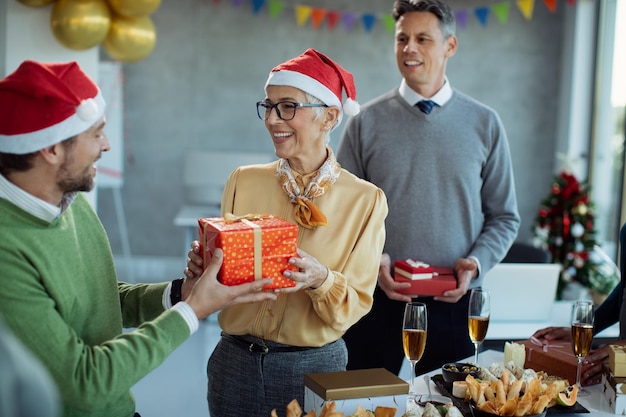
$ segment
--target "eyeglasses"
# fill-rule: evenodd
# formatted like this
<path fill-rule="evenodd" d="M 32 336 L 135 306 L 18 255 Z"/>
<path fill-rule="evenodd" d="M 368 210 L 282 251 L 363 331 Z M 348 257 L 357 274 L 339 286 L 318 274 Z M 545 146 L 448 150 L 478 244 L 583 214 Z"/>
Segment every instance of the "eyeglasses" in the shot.
<path fill-rule="evenodd" d="M 283 101 L 273 104 L 266 101 L 260 101 L 256 103 L 257 113 L 258 117 L 262 120 L 267 120 L 270 116 L 272 109 L 276 109 L 277 116 L 282 120 L 287 121 L 292 120 L 295 116 L 297 107 L 329 107 L 325 104 L 301 103 L 287 101 Z"/>

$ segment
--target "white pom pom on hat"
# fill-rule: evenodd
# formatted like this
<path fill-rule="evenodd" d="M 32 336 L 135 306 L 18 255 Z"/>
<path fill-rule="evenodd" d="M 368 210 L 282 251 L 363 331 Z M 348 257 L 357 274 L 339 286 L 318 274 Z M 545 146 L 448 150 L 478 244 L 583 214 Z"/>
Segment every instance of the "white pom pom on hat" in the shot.
<path fill-rule="evenodd" d="M 345 102 L 343 106 L 344 112 L 350 116 L 352 116 L 357 115 L 360 111 L 360 105 L 354 100 L 350 98 L 348 98 Z"/>
<path fill-rule="evenodd" d="M 41 63 L 27 59 L 12 73 L 0 81 L 0 152 L 18 154 L 30 153 L 58 143 L 86 131 L 96 123 L 104 114 L 105 102 L 98 87 L 82 70 L 76 62 L 60 63 Z"/>
<path fill-rule="evenodd" d="M 356 100 L 356 89 L 352 74 L 328 57 L 315 49 L 309 48 L 302 54 L 273 68 L 270 73 L 265 86 L 274 85 L 279 85 L 295 87 L 318 98 L 327 105 L 338 107 L 341 111 L 338 122 L 334 126 L 340 125 L 343 113 L 353 116 L 359 113 L 360 107 Z M 342 98 L 344 90 L 346 95 L 346 101 L 342 105 Z"/>

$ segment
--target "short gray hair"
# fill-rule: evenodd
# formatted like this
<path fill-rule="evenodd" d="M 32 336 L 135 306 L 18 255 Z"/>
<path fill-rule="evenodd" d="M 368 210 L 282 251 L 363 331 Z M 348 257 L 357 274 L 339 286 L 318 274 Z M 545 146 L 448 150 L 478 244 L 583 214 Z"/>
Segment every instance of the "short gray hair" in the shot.
<path fill-rule="evenodd" d="M 306 99 L 308 103 L 315 104 L 326 104 L 321 100 L 314 96 L 308 93 L 305 93 Z M 313 107 L 312 109 L 315 111 L 316 115 L 316 120 L 320 118 L 322 116 L 324 109 L 324 107 Z M 330 131 L 333 129 L 329 129 L 329 130 L 325 132 L 325 142 L 327 145 L 330 141 Z"/>

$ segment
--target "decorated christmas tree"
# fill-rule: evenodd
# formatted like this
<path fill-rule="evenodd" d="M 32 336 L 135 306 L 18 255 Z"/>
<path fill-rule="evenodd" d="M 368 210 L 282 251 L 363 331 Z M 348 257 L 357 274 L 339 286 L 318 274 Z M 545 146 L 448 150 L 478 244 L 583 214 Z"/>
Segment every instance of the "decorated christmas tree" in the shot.
<path fill-rule="evenodd" d="M 533 229 L 536 244 L 550 251 L 554 262 L 562 264 L 562 268 L 556 296 L 561 299 L 562 292 L 569 282 L 577 282 L 589 289 L 603 295 L 608 294 L 619 281 L 619 272 L 614 263 L 599 247 L 596 237 L 594 208 L 589 195 L 589 187 L 587 183 L 581 183 L 571 172 L 563 171 L 554 177 L 550 193 L 541 203 Z"/>

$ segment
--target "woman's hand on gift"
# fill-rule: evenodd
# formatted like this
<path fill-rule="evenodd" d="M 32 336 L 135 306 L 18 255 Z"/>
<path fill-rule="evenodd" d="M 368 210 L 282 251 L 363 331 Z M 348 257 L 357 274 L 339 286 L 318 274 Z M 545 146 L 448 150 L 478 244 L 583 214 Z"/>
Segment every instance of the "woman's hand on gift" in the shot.
<path fill-rule="evenodd" d="M 199 241 L 193 241 L 191 244 L 191 248 L 188 253 L 187 262 L 187 266 L 183 272 L 185 276 L 181 291 L 181 299 L 186 300 L 194 286 L 202 274 L 203 270 L 203 259 L 200 253 L 200 246 Z"/>
<path fill-rule="evenodd" d="M 234 286 L 227 286 L 220 283 L 217 279 L 217 274 L 223 262 L 223 253 L 221 249 L 215 249 L 215 250 L 204 273 L 198 278 L 189 295 L 185 301 L 189 304 L 194 311 L 198 319 L 203 319 L 217 311 L 232 305 L 246 303 L 256 302 L 276 299 L 276 294 L 270 291 L 261 291 L 264 286 L 269 285 L 274 281 L 270 278 L 266 278 Z"/>
<path fill-rule="evenodd" d="M 381 256 L 378 278 L 378 285 L 385 293 L 389 299 L 405 302 L 411 302 L 412 300 L 410 296 L 397 292 L 398 289 L 404 289 L 408 288 L 412 285 L 407 282 L 396 282 L 391 275 L 391 260 L 389 254 L 383 253 Z"/>
<path fill-rule="evenodd" d="M 276 289 L 275 292 L 295 292 L 304 289 L 317 289 L 324 283 L 330 274 L 330 270 L 325 265 L 321 264 L 318 260 L 301 249 L 297 249 L 297 257 L 290 257 L 289 264 L 296 267 L 298 271 L 288 270 L 283 271 L 283 275 L 296 283 L 295 287 Z"/>
<path fill-rule="evenodd" d="M 188 253 L 187 262 L 187 267 L 183 270 L 186 277 L 191 279 L 195 278 L 199 278 L 203 271 L 203 260 L 202 255 L 200 252 L 200 246 L 199 241 L 192 241 L 191 244 L 191 248 Z"/>

